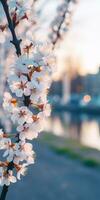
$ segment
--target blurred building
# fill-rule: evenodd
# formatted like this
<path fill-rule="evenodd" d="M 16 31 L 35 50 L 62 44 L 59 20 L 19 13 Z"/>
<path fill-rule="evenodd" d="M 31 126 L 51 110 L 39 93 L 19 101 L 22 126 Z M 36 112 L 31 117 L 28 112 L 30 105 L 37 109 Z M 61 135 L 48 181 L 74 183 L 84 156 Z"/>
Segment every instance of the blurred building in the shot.
<path fill-rule="evenodd" d="M 100 69 L 99 67 L 99 72 L 96 74 L 88 74 L 84 76 L 79 75 L 75 75 L 77 76 L 71 80 L 71 94 L 77 94 L 75 93 L 82 94 L 88 94 L 92 96 L 100 95 Z"/>
<path fill-rule="evenodd" d="M 60 81 L 54 81 L 51 86 L 49 95 L 51 96 L 52 94 L 53 96 L 56 95 L 60 97 L 62 97 L 63 93 L 63 84 L 62 80 L 58 80 Z"/>
<path fill-rule="evenodd" d="M 72 78 L 68 79 L 67 74 L 65 75 L 64 76 L 61 80 L 53 82 L 50 90 L 50 96 L 58 96 L 62 101 L 62 102 L 66 103 L 70 96 L 73 95 L 77 94 L 82 95 L 83 93 L 83 95 L 87 94 L 91 96 L 96 96 L 100 95 L 100 67 L 99 70 L 97 74 L 88 74 L 84 76 L 77 74 Z"/>

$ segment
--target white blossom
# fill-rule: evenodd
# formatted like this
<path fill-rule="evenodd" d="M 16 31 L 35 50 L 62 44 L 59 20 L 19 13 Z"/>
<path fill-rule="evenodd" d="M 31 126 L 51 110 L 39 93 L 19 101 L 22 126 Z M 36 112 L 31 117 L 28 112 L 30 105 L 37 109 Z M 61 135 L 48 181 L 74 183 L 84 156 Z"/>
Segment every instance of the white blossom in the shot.
<path fill-rule="evenodd" d="M 14 93 L 15 93 L 17 97 L 22 97 L 23 95 L 28 96 L 32 93 L 31 92 L 32 87 L 31 82 L 29 82 L 26 76 L 22 75 L 20 77 L 16 76 L 14 76 L 14 80 L 12 76 L 12 81 L 10 76 L 10 78 L 11 82 L 9 84 L 10 88 L 13 94 Z"/>
<path fill-rule="evenodd" d="M 45 117 L 46 117 L 50 116 L 51 110 L 50 104 L 46 104 L 45 106 L 44 104 L 43 113 Z"/>
<path fill-rule="evenodd" d="M 15 123 L 17 120 L 18 124 L 24 124 L 25 122 L 30 123 L 34 122 L 33 121 L 33 117 L 32 119 L 33 113 L 30 111 L 29 110 L 27 107 L 23 106 L 24 107 L 21 107 L 17 109 L 16 108 L 16 113 L 15 111 L 11 117 L 12 121 Z"/>
<path fill-rule="evenodd" d="M 5 111 L 12 112 L 13 112 L 17 104 L 17 100 L 11 96 L 12 95 L 8 92 L 5 92 L 4 95 L 3 107 Z"/>
<path fill-rule="evenodd" d="M 25 172 L 26 174 L 28 164 L 24 163 L 24 164 L 18 166 L 19 170 L 18 168 L 17 175 L 17 179 L 21 180 L 19 179 L 22 179 L 20 177 L 21 175 L 25 176 Z"/>
<path fill-rule="evenodd" d="M 19 137 L 21 140 L 25 140 L 26 139 L 31 140 L 37 138 L 38 134 L 38 132 L 36 131 L 38 131 L 34 126 L 34 124 L 35 122 L 31 124 L 27 124 L 27 123 L 23 125 L 19 125 L 21 126 L 17 127 L 17 131 L 19 131 L 20 132 Z"/>
<path fill-rule="evenodd" d="M 15 176 L 13 176 L 13 171 L 11 170 L 9 170 L 5 175 L 3 179 L 3 184 L 7 185 L 8 187 L 10 184 L 11 183 L 15 183 L 17 181 Z"/>
<path fill-rule="evenodd" d="M 16 144 L 16 148 L 14 162 L 16 162 L 16 155 L 17 157 L 17 163 L 19 160 L 19 162 L 24 160 L 29 164 L 35 163 L 34 162 L 35 157 L 34 156 L 35 154 L 32 148 L 32 144 L 24 142 L 22 143 L 23 142 L 18 142 L 20 143 Z"/>

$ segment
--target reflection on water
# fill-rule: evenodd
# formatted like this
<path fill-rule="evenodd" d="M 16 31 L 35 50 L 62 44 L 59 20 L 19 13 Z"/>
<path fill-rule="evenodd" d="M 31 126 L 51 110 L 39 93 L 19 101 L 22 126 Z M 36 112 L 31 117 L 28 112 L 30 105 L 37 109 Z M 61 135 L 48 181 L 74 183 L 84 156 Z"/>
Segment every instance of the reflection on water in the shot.
<path fill-rule="evenodd" d="M 56 135 L 61 136 L 78 140 L 81 144 L 86 145 L 91 147 L 96 148 L 100 150 L 100 117 L 97 117 L 85 115 L 81 114 L 81 115 L 76 113 L 76 114 L 64 112 L 58 113 L 54 113 L 51 118 L 48 119 L 45 126 L 45 130 L 51 132 Z"/>

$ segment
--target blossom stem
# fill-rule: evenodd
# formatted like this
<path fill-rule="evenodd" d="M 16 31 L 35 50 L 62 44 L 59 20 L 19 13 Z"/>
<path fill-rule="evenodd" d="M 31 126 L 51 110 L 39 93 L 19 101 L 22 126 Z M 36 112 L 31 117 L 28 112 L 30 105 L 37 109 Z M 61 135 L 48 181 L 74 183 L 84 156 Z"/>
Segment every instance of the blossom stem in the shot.
<path fill-rule="evenodd" d="M 14 25 L 9 12 L 9 8 L 7 2 L 7 0 L 0 0 L 1 3 L 3 7 L 4 11 L 5 12 L 8 23 L 8 26 L 11 32 L 12 36 L 12 41 L 10 41 L 15 47 L 17 56 L 20 56 L 21 55 L 21 51 L 20 44 L 22 40 L 17 38 L 15 31 Z"/>

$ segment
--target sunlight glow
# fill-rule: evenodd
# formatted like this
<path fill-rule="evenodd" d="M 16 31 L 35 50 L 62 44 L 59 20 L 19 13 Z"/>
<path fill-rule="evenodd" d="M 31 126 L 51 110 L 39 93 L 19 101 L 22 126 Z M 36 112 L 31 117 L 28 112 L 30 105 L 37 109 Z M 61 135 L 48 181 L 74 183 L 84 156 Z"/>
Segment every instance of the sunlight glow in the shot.
<path fill-rule="evenodd" d="M 91 100 L 91 96 L 89 95 L 85 95 L 83 98 L 84 103 L 89 103 Z"/>

